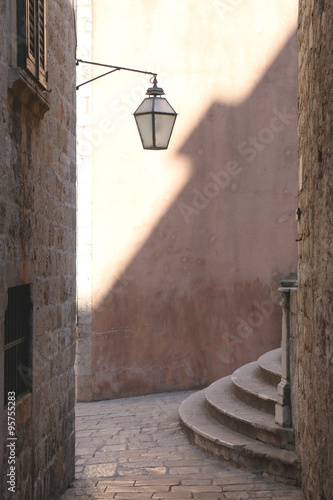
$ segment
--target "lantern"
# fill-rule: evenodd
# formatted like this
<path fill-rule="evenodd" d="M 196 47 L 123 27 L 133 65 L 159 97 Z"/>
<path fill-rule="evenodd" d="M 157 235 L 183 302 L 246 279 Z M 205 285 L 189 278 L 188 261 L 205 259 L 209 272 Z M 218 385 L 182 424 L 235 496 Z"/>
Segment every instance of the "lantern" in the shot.
<path fill-rule="evenodd" d="M 161 97 L 164 93 L 163 89 L 157 86 L 156 75 L 154 78 L 153 87 L 149 88 L 146 93 L 149 97 L 145 98 L 138 108 L 135 112 L 134 115 L 142 143 L 144 149 L 153 150 L 158 150 L 167 149 L 173 129 L 177 115 L 177 114 L 165 98 Z"/>

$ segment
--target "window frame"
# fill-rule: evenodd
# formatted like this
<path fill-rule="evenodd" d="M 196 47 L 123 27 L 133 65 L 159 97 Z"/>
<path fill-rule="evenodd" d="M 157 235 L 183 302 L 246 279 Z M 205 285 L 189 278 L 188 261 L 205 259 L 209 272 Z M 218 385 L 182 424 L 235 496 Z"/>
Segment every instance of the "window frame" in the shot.
<path fill-rule="evenodd" d="M 15 399 L 32 391 L 32 344 L 33 330 L 32 326 L 33 310 L 33 306 L 31 298 L 31 286 L 28 284 L 8 288 L 8 302 L 5 314 L 4 328 L 5 330 L 4 353 L 4 365 L 3 369 L 4 381 L 4 406 L 7 407 L 7 399 L 8 393 L 15 393 Z"/>
<path fill-rule="evenodd" d="M 17 0 L 17 65 L 28 72 L 45 88 L 47 87 L 48 74 L 47 73 L 47 41 L 46 18 L 46 0 Z"/>

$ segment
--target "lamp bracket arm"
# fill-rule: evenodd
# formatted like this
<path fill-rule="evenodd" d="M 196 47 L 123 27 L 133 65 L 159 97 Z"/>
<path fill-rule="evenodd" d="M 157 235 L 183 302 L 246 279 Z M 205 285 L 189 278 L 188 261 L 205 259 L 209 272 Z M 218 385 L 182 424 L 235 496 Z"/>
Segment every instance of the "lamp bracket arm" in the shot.
<path fill-rule="evenodd" d="M 89 64 L 99 66 L 101 67 L 112 68 L 112 70 L 105 73 L 81 84 L 76 87 L 77 90 L 82 86 L 95 80 L 103 77 L 113 72 L 121 70 L 134 72 L 151 75 L 154 76 L 154 83 L 156 83 L 156 81 L 157 73 L 150 72 L 141 70 L 124 67 L 110 65 L 93 62 L 89 61 L 85 61 L 80 59 L 76 59 L 76 65 L 78 66 L 80 63 L 85 64 Z"/>

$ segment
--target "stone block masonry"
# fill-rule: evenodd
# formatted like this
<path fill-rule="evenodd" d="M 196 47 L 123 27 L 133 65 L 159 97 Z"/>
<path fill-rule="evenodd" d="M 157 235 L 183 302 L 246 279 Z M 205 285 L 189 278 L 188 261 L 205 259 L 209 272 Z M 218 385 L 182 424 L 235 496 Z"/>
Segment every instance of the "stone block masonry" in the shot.
<path fill-rule="evenodd" d="M 6 397 L 3 378 L 5 317 L 8 301 L 8 288 L 29 283 L 33 310 L 31 352 L 32 362 L 30 366 L 20 365 L 20 375 L 32 388 L 16 400 L 15 428 L 16 436 L 14 489 L 9 490 L 7 482 L 9 450 L 6 446 L 9 409 L 5 408 L 1 415 L 0 435 L 1 499 L 34 500 L 57 500 L 74 477 L 74 413 L 75 393 L 74 370 L 76 306 L 75 262 L 76 258 L 76 153 L 75 42 L 73 0 L 46 1 L 48 88 L 39 85 L 29 72 L 17 67 L 16 2 L 1 2 L 0 11 L 0 256 L 0 399 L 3 408 Z"/>
<path fill-rule="evenodd" d="M 333 461 L 333 400 L 332 395 L 333 379 L 332 334 L 333 312 L 332 308 L 333 286 L 332 236 L 333 222 L 333 152 L 332 148 L 333 128 L 333 105 L 332 101 L 333 83 L 333 4 L 330 0 L 311 1 L 301 0 L 299 6 L 299 24 L 298 37 L 299 59 L 299 198 L 300 218 L 298 226 L 299 252 L 298 276 L 299 286 L 297 309 L 298 330 L 293 332 L 293 363 L 292 372 L 296 378 L 293 383 L 294 424 L 303 467 L 303 488 L 308 499 L 324 500 L 333 497 L 332 465 Z"/>

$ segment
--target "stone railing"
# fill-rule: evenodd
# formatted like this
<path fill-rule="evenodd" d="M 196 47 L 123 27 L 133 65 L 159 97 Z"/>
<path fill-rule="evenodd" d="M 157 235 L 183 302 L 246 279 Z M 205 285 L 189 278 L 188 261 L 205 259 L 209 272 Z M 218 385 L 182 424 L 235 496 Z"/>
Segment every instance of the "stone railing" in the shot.
<path fill-rule="evenodd" d="M 282 309 L 282 339 L 281 346 L 282 350 L 281 371 L 281 381 L 278 386 L 278 402 L 275 407 L 275 419 L 276 423 L 284 427 L 291 427 L 292 423 L 291 416 L 290 374 L 290 295 L 292 291 L 297 289 L 297 278 L 291 278 L 280 281 L 281 287 L 279 288 L 282 298 L 280 305 Z"/>

